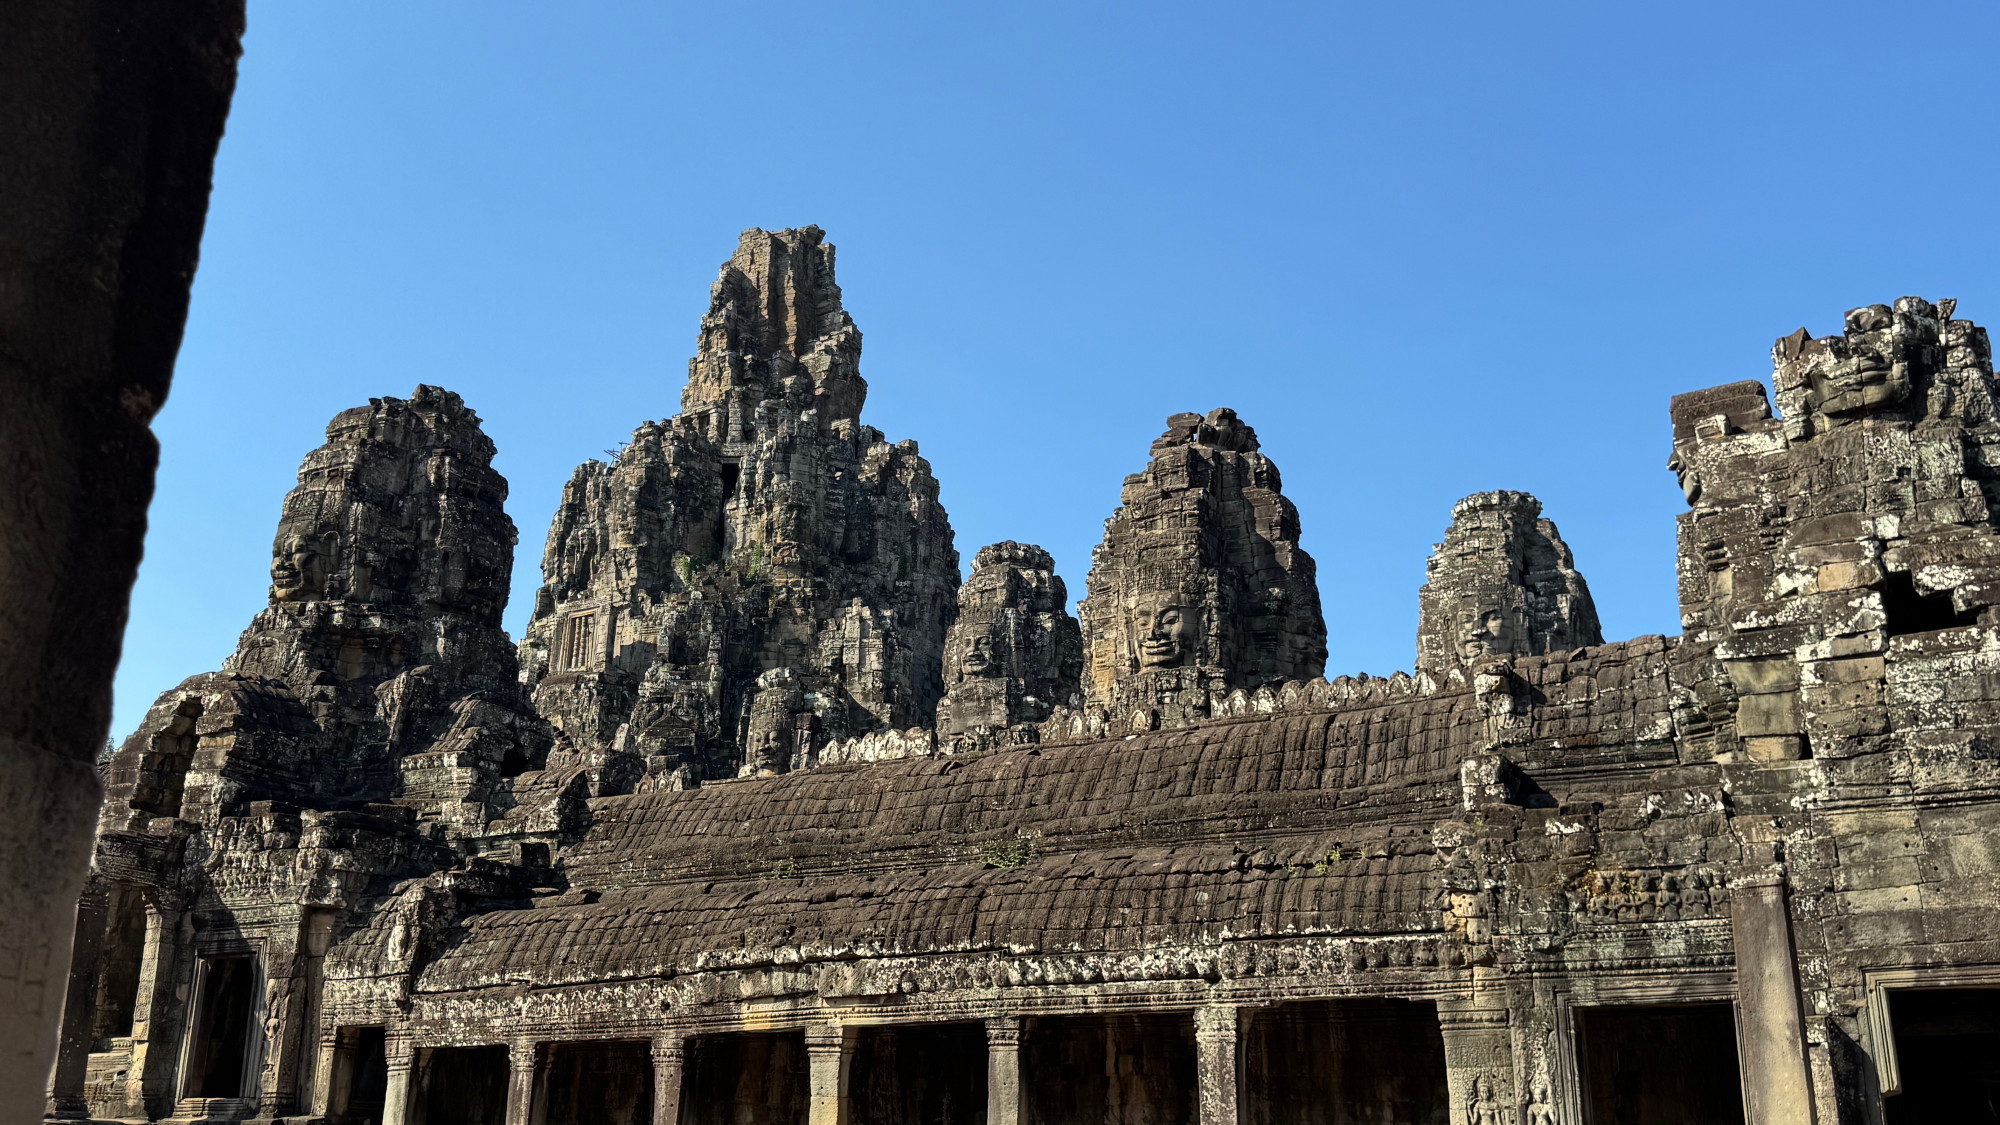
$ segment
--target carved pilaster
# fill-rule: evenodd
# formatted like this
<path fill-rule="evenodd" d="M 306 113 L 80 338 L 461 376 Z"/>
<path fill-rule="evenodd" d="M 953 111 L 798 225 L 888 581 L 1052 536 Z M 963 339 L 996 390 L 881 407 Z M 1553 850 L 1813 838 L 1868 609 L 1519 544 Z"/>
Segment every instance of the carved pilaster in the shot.
<path fill-rule="evenodd" d="M 1490 1007 L 1479 999 L 1439 1002 L 1438 1013 L 1444 1048 L 1452 1125 L 1510 1125 L 1521 1120 L 1523 1112 L 1514 1073 L 1512 1040 L 1504 997 L 1494 997 Z"/>
<path fill-rule="evenodd" d="M 654 1070 L 654 1107 L 652 1125 L 678 1125 L 685 1067 L 685 1039 L 678 1031 L 656 1036 L 652 1044 L 652 1055 Z"/>
<path fill-rule="evenodd" d="M 156 890 L 147 892 L 147 918 L 133 1022 L 131 1066 L 127 1077 L 127 1105 L 144 1107 L 149 1114 L 162 1115 L 171 1103 L 181 1010 L 174 986 L 182 921 L 180 898 Z"/>
<path fill-rule="evenodd" d="M 391 1037 L 385 1045 L 387 1078 L 385 1092 L 382 1125 L 408 1125 L 416 1051 L 407 1041 Z"/>
<path fill-rule="evenodd" d="M 1021 1125 L 1023 1114 L 1020 1064 L 1021 1021 L 1017 1016 L 989 1018 L 985 1023 L 988 1054 L 988 1095 L 986 1125 Z"/>
<path fill-rule="evenodd" d="M 810 1025 L 805 1031 L 810 1087 L 808 1125 L 846 1125 L 849 1120 L 848 1085 L 853 1046 L 852 1039 L 841 1026 L 834 1024 Z"/>
<path fill-rule="evenodd" d="M 1233 1005 L 1215 1005 L 1197 1009 L 1194 1014 L 1197 1061 L 1198 1098 L 1198 1125 L 1238 1125 L 1238 1084 L 1239 1010 Z"/>
<path fill-rule="evenodd" d="M 1746 840 L 1746 864 L 1730 881 L 1733 937 L 1737 969 L 1739 1036 L 1747 1119 L 1753 1125 L 1811 1125 L 1813 1113 L 1803 1020 L 1788 913 L 1784 868 L 1773 843 Z"/>
<path fill-rule="evenodd" d="M 506 1125 L 529 1125 L 532 1120 L 540 1051 L 537 1043 L 529 1038 L 508 1043 L 509 1061 L 509 1083 L 505 1117 Z"/>

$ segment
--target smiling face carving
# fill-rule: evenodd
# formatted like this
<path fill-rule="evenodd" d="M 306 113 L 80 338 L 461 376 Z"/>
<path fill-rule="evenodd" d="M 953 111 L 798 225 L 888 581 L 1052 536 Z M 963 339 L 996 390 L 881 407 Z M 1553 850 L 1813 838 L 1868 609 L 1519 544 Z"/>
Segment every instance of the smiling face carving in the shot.
<path fill-rule="evenodd" d="M 1465 619 L 1461 632 L 1461 652 L 1466 662 L 1473 662 L 1490 655 L 1503 655 L 1513 651 L 1513 629 L 1507 615 L 1500 610 L 1489 609 L 1470 613 Z"/>
<path fill-rule="evenodd" d="M 1135 622 L 1138 633 L 1139 664 L 1142 669 L 1173 667 L 1185 665 L 1194 631 L 1195 613 L 1175 600 L 1139 607 Z"/>
<path fill-rule="evenodd" d="M 271 571 L 274 598 L 281 601 L 310 600 L 323 594 L 325 585 L 325 561 L 312 541 L 303 537 L 291 536 L 275 546 Z"/>
<path fill-rule="evenodd" d="M 1000 674 L 1001 669 L 994 657 L 994 647 L 993 638 L 989 635 L 979 635 L 972 638 L 970 646 L 962 658 L 959 666 L 963 677 L 986 677 Z"/>
<path fill-rule="evenodd" d="M 1875 305 L 1851 310 L 1845 317 L 1846 336 L 1828 338 L 1826 352 L 1815 360 L 1809 372 L 1809 404 L 1812 411 L 1831 419 L 1869 414 L 1900 405 L 1910 396 L 1912 382 L 1909 357 L 1905 356 L 1895 329 L 1896 314 L 1886 305 Z"/>

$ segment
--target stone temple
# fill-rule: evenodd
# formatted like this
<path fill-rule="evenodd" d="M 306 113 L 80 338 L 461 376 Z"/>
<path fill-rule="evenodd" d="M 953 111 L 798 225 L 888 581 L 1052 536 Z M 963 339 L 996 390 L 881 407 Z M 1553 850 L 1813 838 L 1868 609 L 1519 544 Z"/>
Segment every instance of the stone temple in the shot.
<path fill-rule="evenodd" d="M 1780 339 L 1771 384 L 1740 382 L 1675 397 L 1661 443 L 1686 495 L 1677 558 L 1683 633 L 1606 642 L 1579 565 L 1533 496 L 1486 490 L 1457 504 L 1427 572 L 1412 671 L 1324 679 L 1326 629 L 1299 516 L 1250 426 L 1228 409 L 1173 415 L 1106 526 L 1076 617 L 1048 552 L 1010 541 L 976 551 L 966 580 L 929 465 L 861 421 L 860 347 L 821 231 L 747 232 L 715 285 L 677 417 L 641 425 L 615 458 L 576 471 L 548 533 L 533 620 L 517 648 L 499 628 L 517 539 L 479 420 L 456 395 L 428 386 L 336 416 L 279 514 L 269 599 L 226 666 L 167 691 L 111 760 L 91 879 L 79 905 L 51 1118 L 98 1121 L 735 1125 L 1645 1125 L 1989 1121 L 2000 1072 L 2000 431 L 1988 337 L 1946 302 L 1907 299 L 1848 312 L 1841 335 Z"/>

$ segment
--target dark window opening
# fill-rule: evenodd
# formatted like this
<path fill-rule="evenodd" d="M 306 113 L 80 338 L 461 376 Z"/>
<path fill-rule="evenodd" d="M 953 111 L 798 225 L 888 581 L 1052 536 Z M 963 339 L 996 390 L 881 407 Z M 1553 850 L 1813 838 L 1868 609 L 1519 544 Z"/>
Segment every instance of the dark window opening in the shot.
<path fill-rule="evenodd" d="M 556 1043 L 549 1048 L 546 1076 L 545 1125 L 650 1125 L 653 1099 L 653 1066 L 650 1041 Z"/>
<path fill-rule="evenodd" d="M 1192 1015 L 1149 1013 L 1099 1017 L 1056 1017 L 1031 1019 L 1025 1025 L 1021 1053 L 1024 1119 L 1034 1125 L 1191 1125 L 1196 1119 L 1196 1059 Z"/>
<path fill-rule="evenodd" d="M 381 1125 L 387 1088 L 386 1028 L 378 1026 L 340 1029 L 336 1046 L 334 1080 L 330 1112 L 350 1125 Z"/>
<path fill-rule="evenodd" d="M 1443 1040 L 1434 1003 L 1373 999 L 1280 1004 L 1251 1014 L 1242 1034 L 1244 1125 L 1353 1125 L 1389 1121 L 1419 1125 L 1447 1125 L 1451 1118 Z M 1481 1088 L 1474 1096 L 1484 1096 L 1491 1086 Z"/>
<path fill-rule="evenodd" d="M 680 1125 L 805 1125 L 809 1103 L 809 1077 L 803 1032 L 726 1034 L 693 1038 L 688 1042 Z"/>
<path fill-rule="evenodd" d="M 196 1011 L 195 1032 L 189 1072 L 195 1079 L 191 1097 L 237 1098 L 246 1096 L 247 1066 L 256 993 L 255 967 L 251 956 L 239 955 L 204 959 Z"/>
<path fill-rule="evenodd" d="M 741 473 L 740 465 L 735 463 L 724 463 L 720 469 L 720 476 L 723 490 L 722 499 L 723 504 L 727 505 L 738 493 Z"/>
<path fill-rule="evenodd" d="M 1924 594 L 1917 592 L 1911 572 L 1889 572 L 1882 593 L 1883 608 L 1889 636 L 1896 636 L 1972 625 L 1977 623 L 1977 610 L 1960 613 L 1953 606 L 1951 595 L 1947 592 Z"/>
<path fill-rule="evenodd" d="M 497 1046 L 437 1048 L 424 1052 L 419 1079 L 421 1087 L 412 1100 L 417 1111 L 410 1125 L 505 1125 L 510 1066 L 507 1047 Z"/>
<path fill-rule="evenodd" d="M 113 887 L 109 897 L 109 913 L 99 969 L 91 1051 L 112 1050 L 112 1038 L 131 1037 L 142 971 L 147 921 L 147 911 L 143 893 L 132 887 Z"/>
<path fill-rule="evenodd" d="M 1927 989 L 1890 992 L 1890 1012 L 1902 1091 L 1885 1099 L 1886 1125 L 1977 1125 L 2000 1122 L 2000 989 Z"/>
<path fill-rule="evenodd" d="M 1583 1008 L 1575 1012 L 1586 1125 L 1735 1125 L 1744 1121 L 1734 1015 L 1729 1003 Z"/>
<path fill-rule="evenodd" d="M 984 1125 L 986 1102 L 986 1038 L 983 1024 L 938 1024 L 866 1028 L 857 1033 L 850 1073 L 851 1119 L 855 1125 Z"/>
<path fill-rule="evenodd" d="M 504 753 L 500 771 L 501 778 L 515 778 L 531 769 L 526 749 L 518 743 L 509 746 Z"/>

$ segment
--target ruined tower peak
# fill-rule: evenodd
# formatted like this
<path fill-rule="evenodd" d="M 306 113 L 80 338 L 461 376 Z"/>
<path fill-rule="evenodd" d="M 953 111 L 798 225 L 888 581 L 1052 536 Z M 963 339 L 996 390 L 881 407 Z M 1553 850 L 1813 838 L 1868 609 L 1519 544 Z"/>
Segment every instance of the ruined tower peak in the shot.
<path fill-rule="evenodd" d="M 1084 652 L 1078 625 L 1069 613 L 1067 589 L 1047 551 L 1036 545 L 1005 541 L 981 548 L 975 556 L 971 576 L 958 592 L 958 614 L 946 637 L 943 658 L 946 695 L 938 707 L 937 728 L 940 735 L 978 749 L 1003 740 L 1006 728 L 1042 722 L 1058 707 L 1076 703 Z"/>
<path fill-rule="evenodd" d="M 1774 395 L 1790 439 L 1809 438 L 1839 430 L 1854 422 L 1915 422 L 1944 419 L 1972 426 L 1993 420 L 1992 353 L 1985 330 L 1967 320 L 1955 319 L 1956 301 L 1904 296 L 1892 303 L 1856 307 L 1844 313 L 1841 333 L 1816 339 L 1803 327 L 1775 342 L 1772 350 Z"/>
<path fill-rule="evenodd" d="M 1205 415 L 1190 412 L 1176 413 L 1167 419 L 1168 430 L 1152 444 L 1152 452 L 1156 454 L 1166 448 L 1183 445 L 1201 445 L 1238 452 L 1256 452 L 1260 447 L 1253 427 L 1241 421 L 1233 409 L 1221 407 L 1210 411 Z"/>
<path fill-rule="evenodd" d="M 1127 478 L 1120 507 L 1107 522 L 1104 541 L 1095 549 L 1081 615 L 1088 655 L 1084 692 L 1089 703 L 1123 717 L 1142 712 L 1168 725 L 1200 717 L 1215 694 L 1289 679 L 1310 679 L 1324 670 L 1325 638 L 1313 559 L 1298 546 L 1300 527 L 1296 507 L 1282 495 L 1278 469 L 1260 450 L 1254 430 L 1225 407 L 1205 414 L 1173 414 L 1144 471 Z"/>
<path fill-rule="evenodd" d="M 1496 656 L 1531 655 L 1602 643 L 1601 629 L 1589 590 L 1554 522 L 1543 517 L 1539 499 L 1524 491 L 1496 490 L 1471 494 L 1453 505 L 1452 523 L 1427 564 L 1427 581 L 1421 591 L 1417 668 L 1434 672 Z"/>
<path fill-rule="evenodd" d="M 522 646 L 522 664 L 539 706 L 581 750 L 605 754 L 617 746 L 646 758 L 655 785 L 681 784 L 810 761 L 830 741 L 930 723 L 943 690 L 939 656 L 957 604 L 958 558 L 935 479 L 913 440 L 892 443 L 858 420 L 867 387 L 857 371 L 862 337 L 842 306 L 832 247 L 816 226 L 793 230 L 744 232 L 712 288 L 680 414 L 664 424 L 642 426 L 613 463 L 582 465 L 566 487 L 546 541 L 543 585 Z"/>
<path fill-rule="evenodd" d="M 746 230 L 711 288 L 711 305 L 702 320 L 697 351 L 682 399 L 683 413 L 708 426 L 709 437 L 725 444 L 750 440 L 784 422 L 810 415 L 821 429 L 858 420 L 867 388 L 857 369 L 862 336 L 845 309 L 835 275 L 835 249 L 816 225 L 780 231 Z"/>

